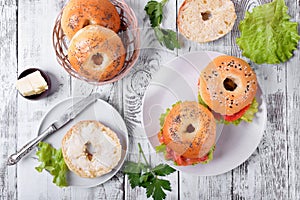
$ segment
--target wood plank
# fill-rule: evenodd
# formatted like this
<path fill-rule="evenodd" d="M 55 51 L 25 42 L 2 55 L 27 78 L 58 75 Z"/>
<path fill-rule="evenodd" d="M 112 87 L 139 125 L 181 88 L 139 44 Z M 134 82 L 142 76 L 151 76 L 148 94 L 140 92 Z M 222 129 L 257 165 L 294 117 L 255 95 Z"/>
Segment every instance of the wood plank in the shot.
<path fill-rule="evenodd" d="M 268 117 L 267 118 L 267 123 L 263 138 L 257 149 L 251 157 L 244 163 L 240 167 L 233 170 L 233 190 L 232 197 L 235 199 L 287 199 L 288 195 L 288 189 L 287 185 L 288 181 L 287 155 L 286 126 L 287 121 L 286 114 L 286 90 L 285 86 L 286 76 L 286 65 L 258 65 L 251 63 L 256 72 L 261 86 L 264 93 L 264 97 L 267 104 Z M 240 6 L 245 8 L 242 10 L 250 10 L 254 7 L 260 4 L 266 3 L 271 1 L 241 1 Z M 241 53 L 238 47 L 233 49 L 241 57 Z M 240 17 L 243 19 L 244 13 L 241 13 Z"/>
<path fill-rule="evenodd" d="M 300 127 L 299 123 L 300 119 L 300 93 L 299 88 L 300 84 L 299 77 L 300 72 L 299 67 L 300 59 L 299 44 L 298 49 L 294 52 L 294 56 L 287 64 L 287 74 L 286 78 L 287 94 L 287 147 L 288 171 L 288 199 L 299 199 L 300 195 L 300 190 L 299 192 L 300 184 L 299 178 L 300 162 L 300 149 L 299 131 Z M 298 22 L 298 32 L 300 32 L 300 24 L 299 26 L 300 18 L 300 0 L 294 1 L 288 1 L 287 3 L 289 7 L 289 12 L 292 17 L 293 21 Z"/>
<path fill-rule="evenodd" d="M 231 190 L 232 174 L 233 173 L 229 172 L 222 175 L 209 177 L 198 177 L 194 176 L 184 173 L 180 173 L 180 182 L 179 186 L 180 194 L 180 199 L 231 199 Z M 179 56 L 185 54 L 189 52 L 200 51 L 216 51 L 221 52 L 227 54 L 231 54 L 231 50 L 232 40 L 234 32 L 230 32 L 222 38 L 218 40 L 212 42 L 200 44 L 187 40 L 183 35 L 179 35 L 180 42 L 181 40 L 182 48 L 178 52 Z M 178 11 L 184 0 L 177 0 Z"/>
<path fill-rule="evenodd" d="M 18 55 L 19 73 L 30 66 L 36 66 L 47 71 L 50 75 L 51 80 L 53 84 L 50 96 L 46 98 L 36 101 L 29 101 L 18 95 L 18 129 L 17 133 L 18 139 L 18 149 L 37 135 L 37 129 L 43 116 L 53 105 L 70 96 L 71 92 L 70 83 L 70 77 L 61 66 L 57 63 L 52 43 L 52 31 L 55 19 L 61 8 L 62 4 L 54 1 L 20 1 L 18 6 L 18 42 Z M 63 199 L 70 195 L 70 189 L 60 189 L 52 183 L 52 177 L 46 172 L 38 173 L 34 168 L 38 163 L 32 159 L 34 152 L 18 163 L 18 199 L 47 199 L 51 198 L 58 199 Z"/>
<path fill-rule="evenodd" d="M 144 8 L 148 0 L 139 1 L 129 0 L 126 2 L 131 6 L 132 6 L 139 20 L 139 27 L 141 27 L 141 51 L 139 60 L 128 76 L 123 79 L 123 88 L 124 92 L 123 96 L 124 116 L 129 131 L 130 139 L 130 145 L 129 149 L 128 160 L 133 161 L 137 161 L 138 143 L 141 143 L 143 149 L 152 166 L 153 166 L 161 162 L 154 151 L 150 146 L 145 135 L 145 133 L 141 124 L 141 116 L 142 98 L 146 88 L 155 72 L 159 69 L 161 64 L 171 59 L 177 55 L 173 52 L 164 51 L 155 38 L 154 33 L 150 26 L 149 20 L 145 13 Z M 175 29 L 176 9 L 176 1 L 169 1 L 164 12 L 163 27 L 166 28 L 171 28 Z M 146 189 L 136 188 L 132 190 L 126 176 L 125 187 L 125 199 L 146 199 Z M 167 177 L 171 181 L 172 191 L 167 193 L 167 199 L 178 199 L 178 187 L 177 183 L 178 177 L 177 172 Z"/>
<path fill-rule="evenodd" d="M 16 117 L 17 113 L 17 101 L 16 97 L 17 93 L 15 89 L 14 82 L 17 78 L 17 53 L 16 49 L 17 41 L 17 20 L 16 16 L 17 10 L 17 5 L 15 1 L 0 1 L 0 31 L 1 29 L 0 36 L 0 72 L 1 76 L 0 99 L 1 104 L 0 107 L 0 144 L 1 148 L 0 167 L 0 199 L 15 199 L 17 196 L 17 171 L 15 166 L 8 167 L 6 164 L 8 156 L 16 151 L 17 125 Z"/>
<path fill-rule="evenodd" d="M 35 105 L 35 107 L 26 105 L 20 105 L 21 108 L 27 107 L 21 115 L 20 119 L 30 110 L 38 110 L 40 117 L 50 108 L 49 104 L 53 105 L 54 103 L 63 99 L 69 96 L 85 96 L 95 91 L 99 92 L 103 95 L 103 99 L 111 103 L 116 107 L 121 107 L 113 99 L 118 99 L 118 97 L 114 95 L 115 91 L 120 91 L 112 84 L 100 87 L 96 87 L 79 80 L 72 78 L 59 66 L 54 57 L 51 59 L 52 67 L 50 64 L 47 55 L 54 55 L 51 42 L 52 25 L 54 20 L 65 2 L 55 2 L 50 1 L 46 2 L 39 2 L 35 3 L 29 2 L 20 5 L 20 16 L 28 15 L 28 10 L 33 11 L 34 14 L 30 16 L 34 19 L 33 21 L 30 17 L 26 22 L 27 17 L 23 22 L 23 18 L 19 21 L 22 27 L 19 28 L 25 32 L 20 35 L 29 35 L 27 39 L 27 44 L 20 44 L 19 52 L 30 53 L 35 58 L 31 59 L 24 55 L 24 62 L 20 57 L 20 63 L 37 63 L 47 69 L 52 74 L 57 86 L 50 97 L 46 101 L 46 106 L 44 106 L 45 102 L 40 105 Z M 21 198 L 33 198 L 37 197 L 42 198 L 55 198 L 62 199 L 66 198 L 79 199 L 86 199 L 91 197 L 95 197 L 98 199 L 114 199 L 123 197 L 123 192 L 122 187 L 124 178 L 120 178 L 120 173 L 109 182 L 98 187 L 85 189 L 72 188 L 68 188 L 61 190 L 51 183 L 51 177 L 45 174 L 38 174 L 31 170 L 33 172 L 25 175 L 23 168 L 19 174 L 22 188 L 22 194 Z M 31 191 L 28 184 L 24 186 L 23 181 L 33 174 L 31 173 L 35 173 L 35 177 L 40 176 L 33 181 L 39 180 L 40 183 L 36 188 L 37 193 L 33 194 L 27 194 Z M 48 22 L 40 37 L 35 37 L 34 41 L 31 37 L 39 31 L 33 27 L 41 26 L 40 16 L 47 15 L 42 19 L 47 19 Z M 46 34 L 48 35 L 47 40 L 48 51 L 41 53 L 38 51 L 41 43 L 45 44 L 43 40 Z M 22 129 L 27 125 L 27 129 L 32 130 L 36 128 L 26 121 L 21 125 Z M 40 64 L 41 61 L 46 61 L 48 64 Z M 32 122 L 36 125 L 36 119 Z M 27 46 L 31 46 L 31 48 L 26 48 Z M 24 141 L 28 141 L 27 137 Z M 29 167 L 33 167 L 29 163 Z M 46 48 L 43 46 L 42 50 Z M 35 44 L 29 44 L 33 42 Z"/>
<path fill-rule="evenodd" d="M 141 51 L 141 55 L 138 63 L 131 71 L 129 76 L 125 78 L 124 83 L 124 88 L 126 92 L 124 95 L 124 115 L 126 124 L 127 124 L 130 136 L 130 145 L 128 157 L 128 160 L 133 161 L 137 161 L 138 153 L 138 143 L 140 143 L 146 155 L 147 159 L 149 159 L 152 166 L 153 166 L 161 162 L 159 158 L 154 151 L 150 146 L 147 140 L 145 133 L 141 124 L 141 116 L 142 98 L 144 94 L 146 87 L 150 82 L 151 78 L 160 67 L 161 64 L 169 60 L 175 54 L 171 54 L 165 51 L 161 51 L 149 49 L 145 49 Z M 145 190 L 139 188 L 132 190 L 129 184 L 126 180 L 126 199 L 145 199 Z M 177 173 L 175 173 L 167 177 L 170 181 L 172 186 L 172 193 L 168 193 L 167 199 L 178 199 L 177 180 Z M 143 66 L 143 69 L 140 68 Z"/>
<path fill-rule="evenodd" d="M 73 199 L 79 199 L 77 200 L 84 199 L 122 199 L 124 195 L 124 191 L 123 187 L 125 178 L 124 174 L 122 172 L 118 172 L 112 179 L 107 181 L 107 182 L 96 187 L 90 188 L 71 188 L 71 193 L 70 197 Z M 92 85 L 77 79 L 73 78 L 72 83 L 72 96 L 86 96 L 93 92 L 97 92 L 101 94 L 101 99 L 108 102 L 114 107 L 122 114 L 122 82 L 100 86 Z"/>

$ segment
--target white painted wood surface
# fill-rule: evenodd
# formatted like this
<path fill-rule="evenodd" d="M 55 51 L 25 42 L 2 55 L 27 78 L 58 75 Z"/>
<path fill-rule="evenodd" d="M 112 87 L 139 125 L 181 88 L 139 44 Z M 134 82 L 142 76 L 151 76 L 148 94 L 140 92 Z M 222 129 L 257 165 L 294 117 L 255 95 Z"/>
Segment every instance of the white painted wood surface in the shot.
<path fill-rule="evenodd" d="M 142 48 L 140 57 L 136 65 L 126 77 L 117 83 L 98 87 L 91 86 L 81 81 L 72 79 L 56 62 L 51 39 L 52 30 L 55 18 L 66 1 L 43 0 L 36 0 L 8 1 L 0 0 L 0 74 L 1 78 L 0 97 L 0 199 L 130 199 L 146 199 L 145 189 L 131 189 L 126 176 L 121 171 L 109 181 L 102 185 L 92 188 L 58 188 L 51 183 L 51 177 L 45 173 L 40 174 L 36 172 L 30 158 L 25 159 L 16 166 L 6 167 L 7 157 L 36 135 L 36 130 L 43 115 L 54 105 L 61 100 L 70 96 L 86 95 L 94 91 L 98 91 L 102 94 L 102 98 L 112 104 L 121 114 L 124 118 L 128 127 L 130 139 L 129 154 L 128 159 L 135 161 L 137 154 L 137 143 L 140 142 L 152 164 L 160 163 L 148 144 L 141 123 L 141 108 L 142 98 L 147 85 L 161 64 L 177 56 L 191 51 L 202 50 L 211 50 L 218 51 L 240 57 L 241 53 L 234 40 L 239 34 L 237 23 L 243 18 L 245 11 L 271 0 L 234 0 L 238 17 L 237 22 L 232 32 L 221 39 L 207 44 L 196 44 L 179 37 L 184 48 L 172 52 L 161 49 L 149 27 L 149 21 L 146 17 L 143 8 L 148 0 L 125 0 L 133 8 L 138 18 L 141 30 Z M 263 139 L 254 154 L 243 164 L 237 168 L 225 174 L 214 177 L 197 177 L 177 172 L 168 177 L 172 184 L 172 192 L 168 193 L 167 199 L 300 199 L 300 148 L 299 130 L 300 102 L 300 53 L 298 49 L 293 57 L 288 63 L 277 65 L 268 65 L 258 66 L 253 64 L 263 90 L 265 99 L 268 105 L 268 119 Z M 17 77 L 28 66 L 37 66 L 47 71 L 50 75 L 54 84 L 51 94 L 48 98 L 37 101 L 28 101 L 18 95 L 14 87 L 14 83 Z M 165 11 L 163 27 L 176 29 L 176 20 L 177 12 L 183 0 L 170 0 Z M 300 22 L 300 0 L 286 0 L 294 21 Z"/>

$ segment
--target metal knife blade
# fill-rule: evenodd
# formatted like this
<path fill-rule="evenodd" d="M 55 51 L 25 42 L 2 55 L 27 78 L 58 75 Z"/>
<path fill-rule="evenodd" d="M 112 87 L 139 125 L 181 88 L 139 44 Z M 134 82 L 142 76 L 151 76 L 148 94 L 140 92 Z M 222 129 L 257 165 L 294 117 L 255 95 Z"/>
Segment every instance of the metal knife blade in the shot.
<path fill-rule="evenodd" d="M 65 125 L 70 121 L 73 119 L 80 113 L 88 106 L 95 101 L 100 98 L 100 94 L 98 93 L 94 93 L 78 102 L 73 105 L 66 110 L 62 116 L 60 116 L 58 120 L 53 123 L 47 128 L 42 133 L 22 147 L 20 150 L 8 157 L 7 165 L 13 165 L 15 164 L 31 151 L 37 144 L 49 135 L 53 133 Z"/>
<path fill-rule="evenodd" d="M 73 119 L 80 113 L 89 105 L 101 97 L 99 93 L 94 93 L 75 104 L 71 106 L 65 111 L 63 115 L 61 115 L 57 121 L 52 124 L 58 129 L 62 127 L 66 124 L 71 120 Z"/>

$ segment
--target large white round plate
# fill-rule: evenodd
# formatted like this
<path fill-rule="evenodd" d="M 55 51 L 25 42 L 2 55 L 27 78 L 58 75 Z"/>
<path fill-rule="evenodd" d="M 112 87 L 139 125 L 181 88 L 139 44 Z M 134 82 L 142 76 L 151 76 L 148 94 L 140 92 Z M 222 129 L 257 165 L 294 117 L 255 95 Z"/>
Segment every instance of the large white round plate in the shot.
<path fill-rule="evenodd" d="M 100 177 L 94 178 L 82 178 L 71 172 L 67 176 L 69 186 L 92 187 L 103 183 L 110 179 L 118 172 L 122 165 L 127 154 L 128 144 L 128 134 L 126 126 L 123 119 L 117 111 L 109 104 L 101 99 L 97 99 L 95 103 L 94 103 L 89 106 L 74 119 L 67 124 L 63 127 L 48 137 L 45 141 L 51 144 L 56 148 L 61 148 L 62 139 L 69 129 L 78 122 L 84 120 L 96 120 L 111 128 L 117 135 L 120 140 L 122 147 L 122 155 L 120 160 L 117 166 L 109 173 Z M 56 105 L 46 114 L 41 122 L 39 129 L 39 133 L 40 133 L 56 120 L 66 109 L 82 99 L 84 97 L 74 97 L 62 101 Z"/>
<path fill-rule="evenodd" d="M 160 131 L 159 118 L 162 112 L 163 113 L 175 103 L 180 100 L 183 101 L 188 100 L 193 101 L 197 101 L 197 88 L 198 78 L 202 69 L 204 69 L 214 58 L 223 54 L 216 52 L 208 52 L 196 52 L 187 54 L 177 58 L 164 65 L 157 73 L 151 81 L 146 91 L 143 99 L 142 122 L 148 139 L 153 149 L 160 144 L 156 135 Z M 239 126 L 229 125 L 230 126 L 217 125 L 217 136 L 216 149 L 214 153 L 214 159 L 207 164 L 199 164 L 191 166 L 176 166 L 172 162 L 163 160 L 170 165 L 180 171 L 193 174 L 200 176 L 212 176 L 221 174 L 230 171 L 238 166 L 248 159 L 258 146 L 263 135 L 267 115 L 266 106 L 262 96 L 262 92 L 259 86 L 256 97 L 259 104 L 259 111 L 256 115 L 252 123 L 248 123 L 242 122 Z"/>

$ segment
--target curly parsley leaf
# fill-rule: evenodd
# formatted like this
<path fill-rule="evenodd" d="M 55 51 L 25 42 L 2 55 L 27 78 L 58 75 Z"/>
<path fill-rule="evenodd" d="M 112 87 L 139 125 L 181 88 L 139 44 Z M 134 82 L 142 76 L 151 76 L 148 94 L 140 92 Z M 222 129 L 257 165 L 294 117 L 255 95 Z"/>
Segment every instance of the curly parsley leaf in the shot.
<path fill-rule="evenodd" d="M 177 33 L 169 29 L 163 29 L 160 27 L 163 17 L 163 8 L 165 4 L 166 4 L 168 0 L 163 0 L 160 2 L 154 0 L 150 0 L 146 5 L 144 9 L 149 17 L 151 25 L 151 27 L 155 29 L 154 30 L 156 36 L 161 45 L 165 46 L 166 47 L 171 50 L 174 50 L 175 48 L 179 49 L 180 45 L 177 39 Z"/>
<path fill-rule="evenodd" d="M 138 186 L 141 187 L 146 188 L 146 194 L 148 198 L 151 197 L 155 200 L 161 200 L 166 198 L 166 194 L 164 190 L 171 191 L 171 185 L 169 181 L 168 180 L 160 179 L 159 176 L 165 176 L 170 174 L 176 171 L 176 170 L 165 164 L 160 164 L 153 168 L 151 168 L 148 162 L 140 145 L 139 143 L 139 158 L 137 163 L 133 162 L 130 161 L 125 163 L 124 169 L 124 173 L 128 175 L 128 177 L 131 187 L 134 188 Z M 146 164 L 141 163 L 141 156 L 143 157 Z"/>
<path fill-rule="evenodd" d="M 160 25 L 162 21 L 163 17 L 163 4 L 160 2 L 154 1 L 152 0 L 148 2 L 144 9 L 149 17 L 150 19 L 151 27 L 153 27 L 153 28 Z"/>
<path fill-rule="evenodd" d="M 168 49 L 173 50 L 176 48 L 179 49 L 180 47 L 180 45 L 177 39 L 177 33 L 169 29 L 163 29 L 159 27 L 154 27 L 155 34 L 157 38 L 161 45 L 163 45 L 167 47 Z"/>
<path fill-rule="evenodd" d="M 166 198 L 166 195 L 164 191 L 165 190 L 171 191 L 171 187 L 170 182 L 166 180 L 156 178 L 146 189 L 146 193 L 148 198 L 151 196 L 152 196 L 154 200 L 161 200 Z"/>
<path fill-rule="evenodd" d="M 176 171 L 176 170 L 173 169 L 173 168 L 166 164 L 159 164 L 159 165 L 152 169 L 152 171 L 153 171 L 155 175 L 161 176 L 165 176 L 170 174 Z"/>

